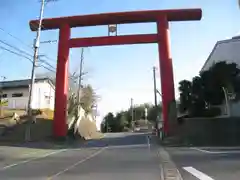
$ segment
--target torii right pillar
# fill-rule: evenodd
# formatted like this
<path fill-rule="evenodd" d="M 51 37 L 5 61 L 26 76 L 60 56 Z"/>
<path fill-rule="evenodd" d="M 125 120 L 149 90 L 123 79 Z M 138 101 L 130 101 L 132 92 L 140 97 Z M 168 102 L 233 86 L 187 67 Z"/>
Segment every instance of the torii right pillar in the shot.
<path fill-rule="evenodd" d="M 163 124 L 164 136 L 172 135 L 174 132 L 174 122 L 176 122 L 177 113 L 176 112 L 175 94 L 174 89 L 174 85 L 173 68 L 171 55 L 170 48 L 169 25 L 169 23 L 167 19 L 167 17 L 162 15 L 161 17 L 160 15 L 157 21 L 158 41 L 159 63 L 161 80 L 162 102 L 162 112 Z"/>

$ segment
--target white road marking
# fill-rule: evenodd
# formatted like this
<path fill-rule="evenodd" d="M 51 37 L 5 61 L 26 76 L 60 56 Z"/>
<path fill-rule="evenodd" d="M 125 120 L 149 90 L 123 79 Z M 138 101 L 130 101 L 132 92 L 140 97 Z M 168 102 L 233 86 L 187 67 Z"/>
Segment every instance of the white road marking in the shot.
<path fill-rule="evenodd" d="M 240 151 L 210 151 L 198 148 L 194 147 L 195 148 L 189 148 L 191 149 L 199 151 L 204 153 L 213 154 L 225 154 L 236 153 L 240 153 Z"/>
<path fill-rule="evenodd" d="M 111 149 L 118 148 L 116 149 L 121 148 L 130 148 L 143 147 L 148 147 L 148 145 L 146 144 L 139 144 L 135 145 L 126 145 L 112 146 L 108 146 L 109 149 Z"/>
<path fill-rule="evenodd" d="M 8 165 L 0 169 L 0 171 L 2 171 L 19 165 L 25 164 L 32 161 L 45 158 L 54 154 L 56 154 L 69 150 L 67 149 L 63 149 L 61 150 L 56 151 L 46 154 L 43 155 L 43 156 L 31 158 L 26 160 L 20 161 L 19 162 Z"/>
<path fill-rule="evenodd" d="M 190 173 L 194 176 L 200 180 L 214 180 L 214 179 L 198 170 L 192 167 L 183 167 L 183 169 Z"/>
<path fill-rule="evenodd" d="M 81 164 L 87 161 L 96 156 L 106 149 L 108 147 L 105 147 L 103 148 L 87 157 L 68 167 L 65 169 L 47 178 L 49 180 L 50 180 L 66 172 L 67 171 L 68 171 L 73 168 L 74 168 L 80 164 Z"/>
<path fill-rule="evenodd" d="M 189 148 L 191 149 L 199 151 L 205 153 L 214 154 L 218 154 L 219 152 L 210 151 L 198 148 Z"/>

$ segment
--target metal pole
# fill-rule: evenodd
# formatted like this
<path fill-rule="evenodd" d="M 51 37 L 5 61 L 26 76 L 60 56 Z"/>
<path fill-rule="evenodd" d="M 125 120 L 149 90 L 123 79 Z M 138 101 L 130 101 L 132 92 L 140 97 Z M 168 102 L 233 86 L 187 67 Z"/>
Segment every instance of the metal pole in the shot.
<path fill-rule="evenodd" d="M 81 53 L 80 68 L 79 79 L 78 88 L 77 99 L 78 105 L 78 109 L 77 116 L 81 115 L 80 114 L 80 109 L 81 95 L 82 78 L 83 63 L 84 57 L 84 48 L 81 49 Z"/>
<path fill-rule="evenodd" d="M 34 42 L 34 52 L 32 68 L 31 77 L 31 81 L 29 91 L 28 107 L 27 112 L 28 110 L 29 124 L 27 127 L 25 134 L 25 140 L 28 141 L 30 140 L 30 121 L 32 118 L 32 98 L 33 90 L 35 79 L 35 72 L 36 62 L 38 58 L 39 45 L 41 29 L 42 25 L 42 22 L 44 10 L 45 0 L 42 0 L 41 3 L 40 15 L 39 20 L 39 24 L 35 41 Z"/>
<path fill-rule="evenodd" d="M 222 88 L 224 93 L 226 104 L 227 115 L 230 116 L 230 112 L 229 103 L 227 92 L 227 91 L 223 86 Z"/>
<path fill-rule="evenodd" d="M 154 90 L 154 105 L 157 106 L 157 95 L 156 82 L 156 67 L 153 67 L 153 76 Z"/>
<path fill-rule="evenodd" d="M 98 110 L 98 105 L 96 103 L 96 110 L 95 117 L 95 121 L 96 121 Z"/>

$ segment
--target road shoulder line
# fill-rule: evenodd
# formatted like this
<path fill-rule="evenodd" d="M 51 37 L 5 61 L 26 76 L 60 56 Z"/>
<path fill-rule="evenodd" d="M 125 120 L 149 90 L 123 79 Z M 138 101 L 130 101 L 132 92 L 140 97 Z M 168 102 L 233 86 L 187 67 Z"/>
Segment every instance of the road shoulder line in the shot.
<path fill-rule="evenodd" d="M 189 148 L 203 153 L 214 154 L 227 154 L 236 153 L 240 153 L 239 149 L 238 151 L 212 151 L 206 150 L 199 148 L 195 147 L 191 147 L 193 148 Z"/>
<path fill-rule="evenodd" d="M 173 161 L 172 161 L 170 156 L 168 152 L 162 147 L 160 147 L 159 150 L 160 164 L 161 176 L 162 180 L 183 180 L 181 175 Z"/>

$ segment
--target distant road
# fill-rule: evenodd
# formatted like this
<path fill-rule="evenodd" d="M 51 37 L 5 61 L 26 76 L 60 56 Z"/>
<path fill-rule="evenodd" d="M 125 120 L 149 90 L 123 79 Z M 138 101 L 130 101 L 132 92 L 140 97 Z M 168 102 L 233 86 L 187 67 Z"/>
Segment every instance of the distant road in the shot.
<path fill-rule="evenodd" d="M 63 148 L 35 150 L 31 153 L 25 152 L 25 157 L 22 153 L 21 158 L 11 158 L 11 153 L 5 149 L 8 147 L 2 147 L 0 166 L 0 179 L 8 180 L 9 179 L 13 180 L 44 179 L 48 180 L 52 179 L 71 180 L 148 180 L 160 180 L 160 175 L 159 160 L 157 154 L 158 147 L 154 145 L 149 146 L 146 133 L 108 133 L 104 139 L 96 141 L 90 141 L 84 145 L 76 145 L 75 147 L 67 148 Z"/>

